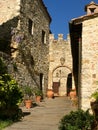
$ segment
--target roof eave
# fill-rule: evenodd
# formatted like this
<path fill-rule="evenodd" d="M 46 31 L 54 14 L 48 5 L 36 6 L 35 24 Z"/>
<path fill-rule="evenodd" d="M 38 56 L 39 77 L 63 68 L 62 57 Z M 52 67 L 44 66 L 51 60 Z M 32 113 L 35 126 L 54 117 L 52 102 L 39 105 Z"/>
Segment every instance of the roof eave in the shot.
<path fill-rule="evenodd" d="M 98 17 L 98 13 L 93 13 L 95 14 L 91 14 L 80 16 L 82 17 L 75 18 L 70 21 L 70 25 L 72 23 L 77 24 L 81 23 L 85 20 L 87 20 L 93 18 Z"/>

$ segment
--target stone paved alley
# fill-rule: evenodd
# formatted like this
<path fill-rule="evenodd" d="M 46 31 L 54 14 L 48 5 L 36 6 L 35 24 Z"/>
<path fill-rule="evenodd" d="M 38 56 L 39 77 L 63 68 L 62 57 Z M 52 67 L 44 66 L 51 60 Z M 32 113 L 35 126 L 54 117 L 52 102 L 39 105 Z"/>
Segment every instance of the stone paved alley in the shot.
<path fill-rule="evenodd" d="M 39 105 L 30 109 L 26 109 L 25 107 L 22 108 L 23 112 L 27 113 L 31 113 L 25 116 L 24 117 L 22 121 L 15 123 L 14 124 L 10 126 L 3 130 L 58 130 L 58 125 L 61 118 L 66 114 L 67 114 L 72 110 L 76 110 L 76 107 L 74 106 L 72 106 L 71 100 L 67 97 L 57 97 L 53 99 L 47 99 L 47 98 L 43 101 L 38 104 Z"/>

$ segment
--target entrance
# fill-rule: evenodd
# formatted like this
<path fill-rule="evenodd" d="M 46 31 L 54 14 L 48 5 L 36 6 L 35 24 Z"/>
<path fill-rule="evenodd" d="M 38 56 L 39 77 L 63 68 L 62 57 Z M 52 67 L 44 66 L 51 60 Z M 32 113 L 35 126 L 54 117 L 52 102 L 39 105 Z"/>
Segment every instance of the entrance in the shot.
<path fill-rule="evenodd" d="M 59 95 L 59 92 L 60 82 L 53 82 L 53 89 L 54 95 Z"/>
<path fill-rule="evenodd" d="M 60 95 L 58 96 L 63 96 L 67 95 L 67 90 L 68 92 L 67 87 L 69 86 L 68 83 L 69 83 L 68 76 L 69 72 L 70 74 L 70 69 L 64 66 L 59 66 L 61 67 L 56 68 L 53 73 L 53 78 L 52 85 L 54 93 L 55 94 Z"/>
<path fill-rule="evenodd" d="M 44 77 L 43 73 L 40 73 L 40 90 L 42 90 L 43 94 L 44 97 L 45 91 L 44 85 L 45 87 L 44 82 Z"/>

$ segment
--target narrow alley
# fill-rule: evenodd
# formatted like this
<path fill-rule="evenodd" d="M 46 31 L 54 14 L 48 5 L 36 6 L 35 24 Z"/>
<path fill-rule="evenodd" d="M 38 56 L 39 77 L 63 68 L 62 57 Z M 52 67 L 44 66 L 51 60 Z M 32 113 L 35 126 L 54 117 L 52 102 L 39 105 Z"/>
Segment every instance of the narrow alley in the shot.
<path fill-rule="evenodd" d="M 22 109 L 25 114 L 25 115 L 22 120 L 22 121 L 14 123 L 14 124 L 6 128 L 5 130 L 58 130 L 58 127 L 60 119 L 66 114 L 67 114 L 71 111 L 73 110 L 74 111 L 77 109 L 74 105 L 73 107 L 71 100 L 67 97 L 56 97 L 53 99 L 49 99 L 47 98 L 43 101 L 39 103 L 38 104 L 38 105 L 30 109 L 26 109 L 24 106 Z"/>

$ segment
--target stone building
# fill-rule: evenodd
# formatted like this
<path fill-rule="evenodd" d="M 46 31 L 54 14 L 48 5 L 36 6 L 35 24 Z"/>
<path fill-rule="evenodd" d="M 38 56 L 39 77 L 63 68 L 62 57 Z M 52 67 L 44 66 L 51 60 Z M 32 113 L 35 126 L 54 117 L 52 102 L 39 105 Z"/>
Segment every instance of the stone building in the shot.
<path fill-rule="evenodd" d="M 48 74 L 49 64 L 48 60 L 49 46 L 49 42 L 50 26 L 51 18 L 42 0 L 15 0 L 5 0 L 1 0 L 0 3 L 0 51 L 4 52 L 10 55 L 13 61 L 12 65 L 10 65 L 10 69 L 14 71 L 13 75 L 19 83 L 20 84 L 24 86 L 24 85 L 28 85 L 32 87 L 40 87 L 44 92 L 48 86 Z M 13 70 L 12 68 L 13 65 Z"/>
<path fill-rule="evenodd" d="M 63 34 L 58 34 L 58 39 L 55 39 L 53 34 L 50 34 L 49 41 L 50 45 L 49 43 L 49 67 L 48 84 L 48 88 L 53 89 L 55 95 L 58 96 L 64 96 L 68 94 L 70 89 L 72 88 L 72 59 L 71 54 L 70 39 L 68 34 L 67 40 L 63 39 Z"/>
<path fill-rule="evenodd" d="M 90 99 L 91 93 L 93 93 L 98 87 L 97 83 L 98 79 L 98 4 L 91 2 L 91 3 L 85 6 L 86 15 L 76 18 L 71 20 L 69 24 L 70 33 L 71 43 L 72 52 L 73 62 L 73 73 L 76 87 L 78 92 L 79 98 L 79 107 L 85 110 L 85 109 L 90 108 Z"/>
<path fill-rule="evenodd" d="M 72 87 L 72 71 L 70 47 L 70 39 L 64 40 L 62 35 L 61 34 L 58 36 L 58 40 L 55 40 L 52 34 L 49 39 L 50 30 L 50 26 L 51 18 L 42 0 L 10 0 L 1 0 L 0 3 L 0 51 L 5 53 L 0 53 L 6 56 L 4 57 L 8 57 L 4 54 L 6 53 L 10 59 L 9 66 L 8 64 L 9 73 L 11 73 L 19 83 L 21 85 L 37 86 L 46 91 L 47 88 L 53 88 L 54 92 L 58 90 L 59 95 L 63 95 L 67 94 L 69 90 L 68 86 Z M 56 79 L 55 76 L 58 72 L 58 76 Z M 58 88 L 54 85 L 59 85 Z"/>
<path fill-rule="evenodd" d="M 67 40 L 63 39 L 63 35 L 61 34 L 58 35 L 58 39 L 55 39 L 53 34 L 50 34 L 50 28 L 51 18 L 42 0 L 9 0 L 1 0 L 0 3 L 0 51 L 4 53 L 0 53 L 0 58 L 1 56 L 5 59 L 8 66 L 8 71 L 15 77 L 19 84 L 24 85 L 22 86 L 28 85 L 32 87 L 40 87 L 43 91 L 45 95 L 47 88 L 53 88 L 55 95 L 59 96 L 67 95 L 72 87 L 76 87 L 77 92 L 79 97 L 79 107 L 84 109 L 84 110 L 90 107 L 90 98 L 91 94 L 98 86 L 96 85 L 98 77 L 98 36 L 97 38 L 98 32 L 98 5 L 93 2 L 85 6 L 86 15 L 73 19 L 69 23 L 70 36 L 68 34 Z"/>

